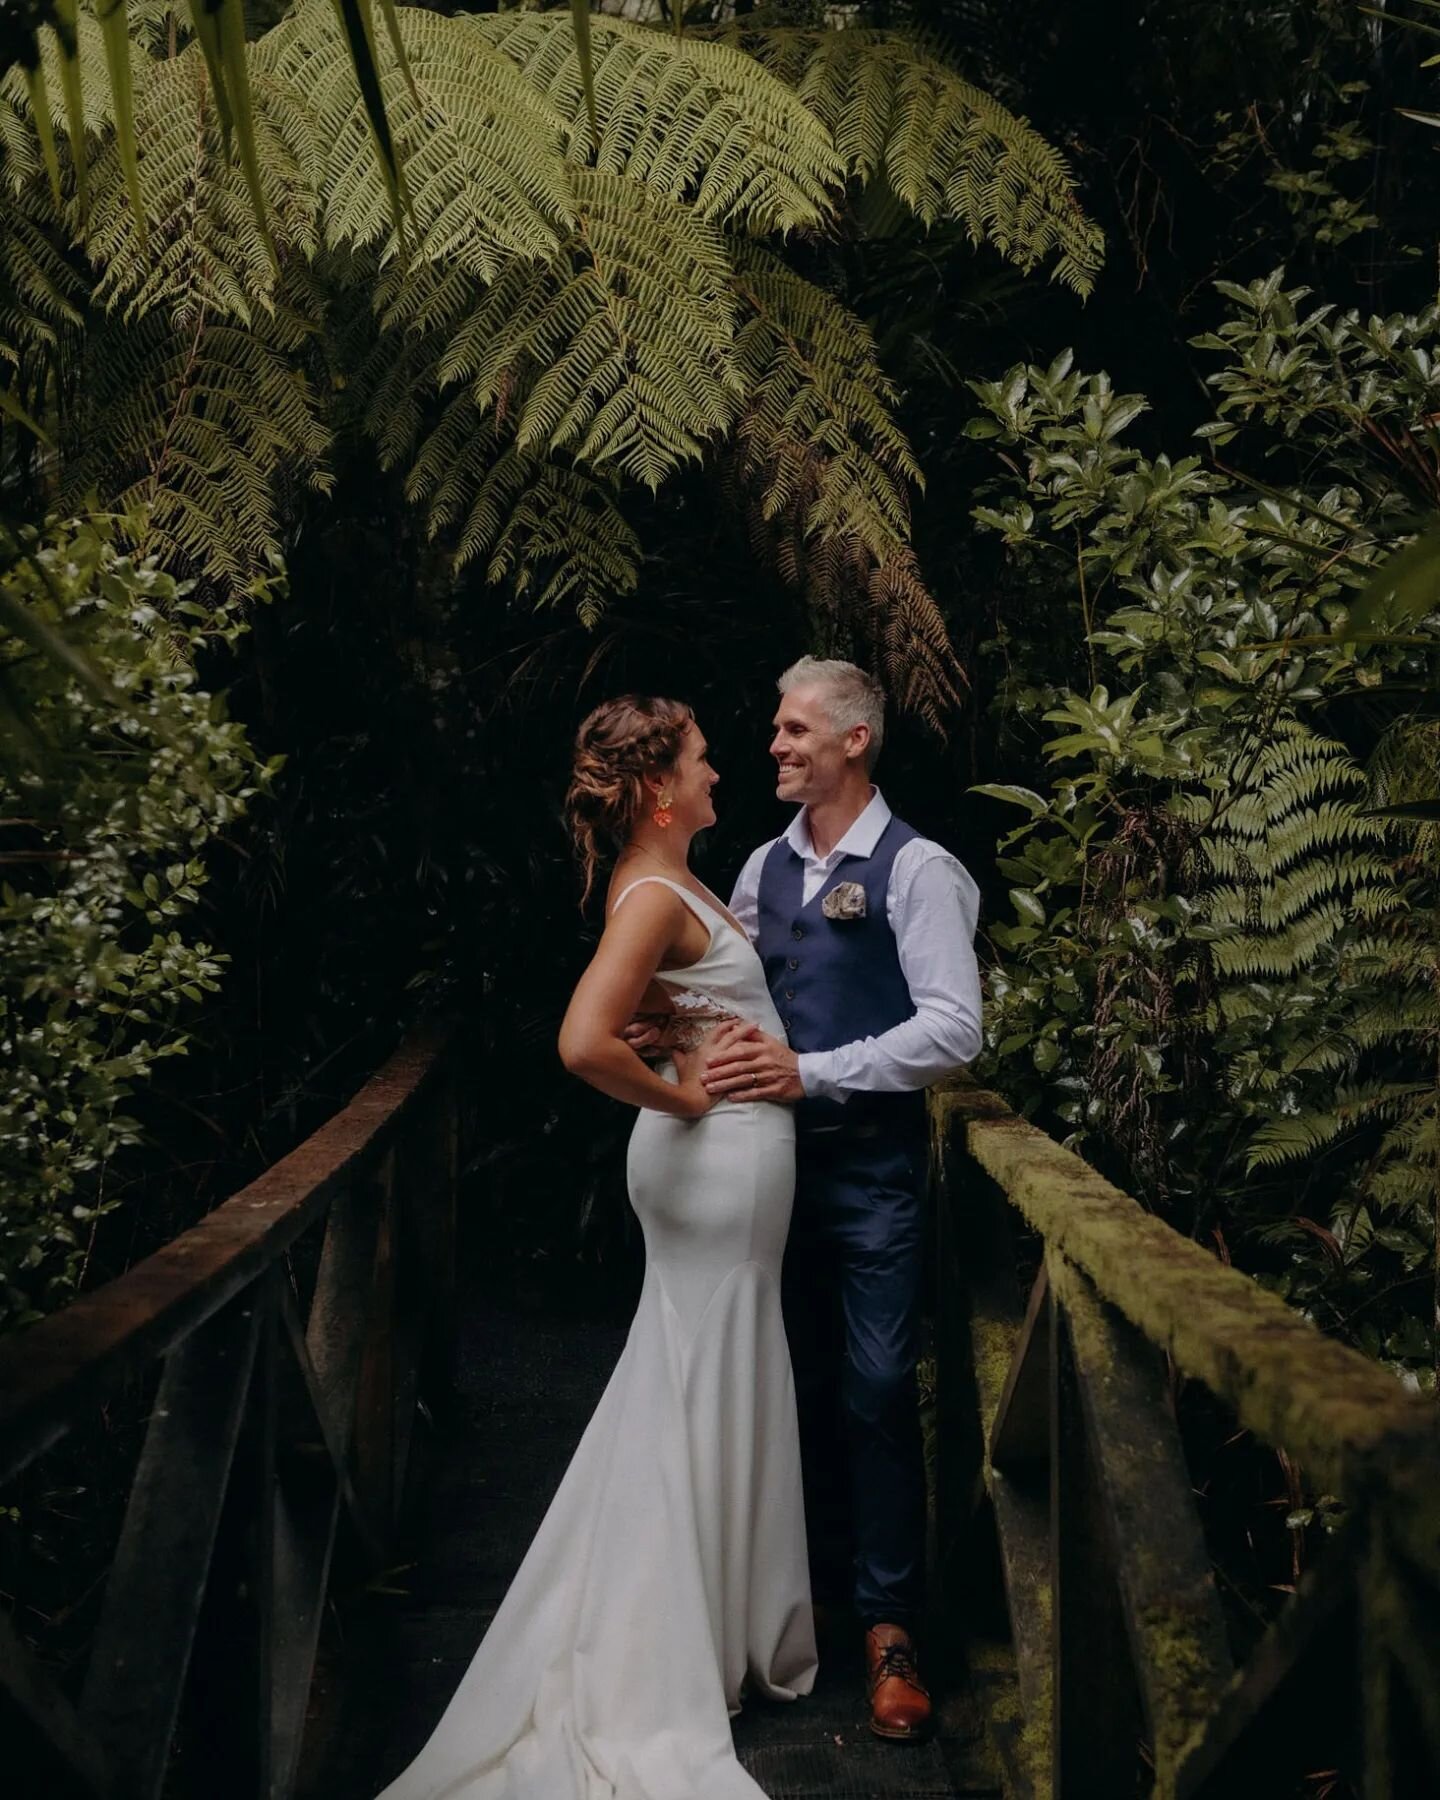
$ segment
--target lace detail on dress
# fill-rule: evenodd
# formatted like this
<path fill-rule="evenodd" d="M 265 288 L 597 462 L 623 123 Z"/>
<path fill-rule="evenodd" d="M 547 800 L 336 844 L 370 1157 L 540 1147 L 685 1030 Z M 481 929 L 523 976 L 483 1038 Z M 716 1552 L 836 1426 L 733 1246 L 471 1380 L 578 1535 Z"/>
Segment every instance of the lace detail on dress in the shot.
<path fill-rule="evenodd" d="M 738 1015 L 716 998 L 696 989 L 676 988 L 671 995 L 674 1011 L 665 1028 L 664 1039 L 667 1046 L 685 1052 L 694 1051 L 713 1030 L 723 1023 L 738 1019 Z"/>

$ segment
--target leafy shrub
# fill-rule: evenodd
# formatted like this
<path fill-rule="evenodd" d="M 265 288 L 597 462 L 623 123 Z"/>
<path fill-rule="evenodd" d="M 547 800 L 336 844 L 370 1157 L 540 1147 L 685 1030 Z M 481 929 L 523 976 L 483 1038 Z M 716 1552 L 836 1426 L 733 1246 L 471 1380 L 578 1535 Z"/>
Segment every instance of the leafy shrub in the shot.
<path fill-rule="evenodd" d="M 1247 289 L 1225 286 L 1236 316 L 1201 345 L 1224 353 L 1218 418 L 1200 436 L 1264 449 L 1280 472 L 1263 479 L 1196 457 L 1146 456 L 1125 438 L 1147 406 L 1060 360 L 975 386 L 986 412 L 971 429 L 1007 449 L 1006 497 L 976 513 L 1014 549 L 1027 578 L 1079 597 L 1092 685 L 1036 684 L 1033 664 L 1008 701 L 1050 727 L 1043 757 L 1058 770 L 1047 792 L 992 782 L 980 790 L 1024 810 L 1002 847 L 1015 921 L 995 927 L 990 1040 L 1001 1083 L 1179 1225 L 1241 1258 L 1294 1302 L 1378 1355 L 1433 1380 L 1433 1331 L 1425 1289 L 1436 1242 L 1436 873 L 1401 820 L 1377 816 L 1374 801 L 1397 798 L 1396 762 L 1410 773 L 1402 801 L 1440 786 L 1393 746 L 1436 743 L 1422 715 L 1433 693 L 1440 618 L 1392 595 L 1374 573 L 1409 531 L 1435 473 L 1435 314 L 1367 322 L 1285 292 L 1279 272 Z"/>
<path fill-rule="evenodd" d="M 14 629 L 0 639 L 0 1042 L 5 1071 L 0 1106 L 0 1324 L 23 1322 L 60 1302 L 81 1278 L 91 1222 L 107 1209 L 106 1172 L 115 1155 L 138 1138 L 125 1102 L 161 1058 L 185 1053 L 187 1011 L 217 986 L 223 960 L 187 927 L 206 878 L 204 852 L 272 778 L 217 694 L 203 686 L 197 665 L 212 647 L 231 647 L 244 629 L 236 603 L 203 607 L 174 579 L 119 552 L 113 521 L 95 516 L 12 541 L 3 577 L 4 615 Z M 67 657 L 40 648 L 59 640 L 71 647 Z"/>

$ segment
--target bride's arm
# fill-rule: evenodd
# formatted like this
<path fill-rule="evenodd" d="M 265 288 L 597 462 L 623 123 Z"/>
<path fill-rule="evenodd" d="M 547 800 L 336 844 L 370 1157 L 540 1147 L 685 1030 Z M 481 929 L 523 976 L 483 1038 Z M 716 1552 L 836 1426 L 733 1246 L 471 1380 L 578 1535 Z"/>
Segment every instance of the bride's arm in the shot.
<path fill-rule="evenodd" d="M 559 1052 L 566 1069 L 617 1100 L 687 1118 L 699 1118 L 716 1102 L 702 1086 L 692 1066 L 676 1085 L 649 1069 L 622 1036 L 667 951 L 675 950 L 692 914 L 671 890 L 655 882 L 637 888 L 609 919 L 593 959 L 575 989 L 559 1034 Z"/>

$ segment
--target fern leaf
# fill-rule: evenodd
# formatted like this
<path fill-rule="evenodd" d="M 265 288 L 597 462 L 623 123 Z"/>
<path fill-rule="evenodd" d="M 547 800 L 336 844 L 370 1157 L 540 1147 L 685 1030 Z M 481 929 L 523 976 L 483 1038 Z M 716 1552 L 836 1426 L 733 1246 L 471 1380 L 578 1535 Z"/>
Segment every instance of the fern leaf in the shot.
<path fill-rule="evenodd" d="M 652 488 L 729 428 L 738 410 L 742 384 L 733 357 L 733 301 L 728 290 L 729 266 L 717 231 L 628 177 L 578 170 L 573 174 L 579 221 L 573 237 L 545 264 L 513 262 L 492 286 L 469 294 L 453 269 L 390 271 L 379 293 L 385 324 L 433 331 L 440 345 L 433 369 L 437 388 L 464 382 L 477 426 L 494 409 L 504 407 L 520 452 L 565 452 L 596 469 L 612 469 Z M 453 454 L 432 442 L 421 449 L 414 479 L 428 490 L 427 462 Z"/>
<path fill-rule="evenodd" d="M 93 160 L 90 254 L 102 271 L 96 298 L 131 321 L 161 308 L 184 333 L 200 315 L 251 322 L 274 307 L 278 276 L 272 243 L 308 256 L 316 247 L 314 200 L 318 158 L 309 119 L 297 92 L 257 68 L 252 75 L 253 125 L 265 205 L 264 219 L 253 205 L 246 176 L 225 153 L 222 123 L 199 46 L 194 43 L 176 58 L 146 63 L 136 84 L 136 122 L 146 152 L 140 167 L 140 189 L 149 231 L 143 241 L 123 200 L 126 178 L 117 143 L 112 135 Z"/>
<path fill-rule="evenodd" d="M 58 349 L 62 334 L 80 328 L 88 286 L 55 242 L 49 224 L 52 214 L 37 182 L 8 205 L 0 235 L 0 361 L 22 368 Z"/>
<path fill-rule="evenodd" d="M 142 545 L 172 566 L 235 584 L 263 571 L 279 546 L 277 483 L 296 476 L 323 490 L 329 483 L 320 461 L 329 446 L 311 387 L 297 368 L 297 356 L 311 328 L 305 318 L 282 303 L 251 327 L 209 319 L 201 308 L 183 334 L 160 312 L 151 312 L 135 328 L 113 323 L 96 331 L 90 347 L 90 406 L 76 435 L 83 448 L 66 473 L 69 500 L 97 490 L 105 504 L 146 517 Z"/>
<path fill-rule="evenodd" d="M 401 7 L 397 16 L 418 98 L 396 81 L 387 112 L 404 174 L 418 257 L 460 264 L 475 278 L 492 281 L 512 258 L 552 255 L 575 210 L 560 149 L 562 120 L 517 69 L 464 20 Z M 388 259 L 399 249 L 390 193 L 370 145 L 368 117 L 356 88 L 347 45 L 327 0 L 308 0 L 260 42 L 253 63 L 306 98 L 321 159 L 317 175 L 325 243 L 333 247 L 376 245 Z M 386 42 L 376 47 L 382 75 L 395 66 Z"/>
<path fill-rule="evenodd" d="M 590 18 L 598 147 L 594 164 L 600 171 L 645 183 L 674 201 L 686 201 L 700 217 L 765 233 L 817 226 L 831 217 L 830 193 L 844 178 L 827 130 L 785 84 L 730 46 L 691 36 L 681 38 L 601 15 Z M 590 133 L 579 50 L 566 15 L 515 10 L 474 16 L 467 27 L 505 52 L 566 119 L 568 154 L 585 161 Z"/>
<path fill-rule="evenodd" d="M 51 93 L 59 91 L 66 95 L 65 128 L 73 153 L 78 120 L 71 103 L 83 92 L 83 121 L 79 167 L 85 166 L 84 132 L 99 133 L 114 120 L 104 33 L 98 20 L 89 10 L 75 14 L 75 59 L 67 60 L 55 27 L 43 26 L 35 36 L 39 54 L 38 72 Z M 4 180 L 16 192 L 43 170 L 43 153 L 23 68 L 17 64 L 0 75 L 0 146 L 3 150 Z"/>
<path fill-rule="evenodd" d="M 793 87 L 802 101 L 829 129 L 849 175 L 865 183 L 883 172 L 894 195 L 928 226 L 949 218 L 963 223 L 973 243 L 987 242 L 1024 271 L 1049 263 L 1052 278 L 1082 294 L 1089 293 L 1103 254 L 1103 236 L 1079 205 L 1073 177 L 1063 157 L 1025 120 L 964 79 L 922 40 L 891 32 L 857 29 L 822 31 L 757 26 L 748 19 L 723 35 Z"/>
<path fill-rule="evenodd" d="M 761 247 L 742 241 L 735 245 L 735 285 L 744 311 L 736 351 L 746 390 L 745 412 L 737 432 L 740 478 L 759 493 L 762 514 L 768 521 L 793 511 L 803 496 L 803 535 L 849 534 L 859 539 L 876 563 L 883 563 L 909 543 L 908 483 L 922 480 L 912 450 L 889 411 L 895 392 L 880 368 L 865 325 L 839 303 Z"/>

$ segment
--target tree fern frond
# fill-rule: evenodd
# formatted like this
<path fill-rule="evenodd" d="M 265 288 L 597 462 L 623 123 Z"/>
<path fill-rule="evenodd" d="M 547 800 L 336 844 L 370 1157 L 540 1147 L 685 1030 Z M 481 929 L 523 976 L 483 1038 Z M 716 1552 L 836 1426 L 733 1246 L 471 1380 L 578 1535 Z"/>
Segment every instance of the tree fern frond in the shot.
<path fill-rule="evenodd" d="M 23 69 L 17 64 L 0 73 L 0 146 L 6 183 L 16 191 L 44 168 Z M 114 111 L 103 29 L 91 10 L 80 10 L 76 21 L 77 59 L 85 104 L 86 137 L 100 134 L 113 123 Z M 47 90 L 52 95 L 61 95 L 64 85 L 60 44 L 53 27 L 44 26 L 35 34 Z M 69 124 L 64 112 L 55 111 L 52 122 L 57 134 L 62 128 L 68 141 Z"/>
<path fill-rule="evenodd" d="M 140 183 L 148 229 L 144 246 L 125 201 L 125 174 L 112 136 L 92 160 L 89 253 L 103 271 L 96 298 L 131 321 L 162 308 L 183 333 L 201 316 L 253 323 L 259 310 L 272 311 L 278 277 L 266 232 L 256 215 L 239 164 L 226 155 L 218 116 L 200 48 L 192 46 L 177 57 L 142 65 L 135 84 L 136 123 L 142 148 Z M 315 197 L 319 158 L 310 122 L 297 91 L 259 70 L 252 75 L 253 120 L 270 233 L 279 250 L 311 255 L 316 245 Z"/>
<path fill-rule="evenodd" d="M 728 29 L 725 36 L 794 88 L 802 101 L 828 126 L 848 172 L 864 182 L 883 171 L 894 194 L 928 226 L 949 218 L 963 223 L 973 243 L 988 242 L 1025 271 L 1050 262 L 1052 278 L 1083 294 L 1089 292 L 1103 255 L 1103 235 L 1080 207 L 1066 160 L 1030 124 L 960 76 L 921 40 L 879 30 L 770 29 L 747 20 Z"/>
<path fill-rule="evenodd" d="M 13 198 L 0 225 L 0 361 L 23 368 L 28 360 L 56 349 L 62 332 L 80 327 L 88 285 L 55 241 L 49 223 L 52 213 L 48 194 L 37 181 Z"/>
<path fill-rule="evenodd" d="M 672 200 L 688 202 L 700 217 L 765 232 L 818 226 L 832 215 L 829 191 L 842 181 L 844 171 L 824 126 L 782 81 L 728 45 L 664 32 L 597 15 L 591 21 L 599 147 L 595 162 L 599 170 L 646 183 Z M 569 154 L 586 161 L 589 127 L 574 35 L 565 15 L 514 10 L 473 16 L 468 27 L 504 51 L 563 115 L 567 123 Z"/>
<path fill-rule="evenodd" d="M 232 582 L 244 581 L 263 569 L 278 547 L 277 481 L 296 475 L 323 489 L 329 483 L 320 462 L 329 445 L 310 386 L 296 366 L 309 326 L 281 304 L 272 317 L 249 329 L 198 312 L 186 333 L 176 332 L 162 313 L 152 313 L 131 329 L 114 324 L 97 332 L 91 347 L 91 405 L 78 435 L 83 448 L 66 474 L 70 497 L 98 490 L 104 503 L 146 516 L 144 545 L 173 566 Z"/>
<path fill-rule="evenodd" d="M 1250 979 L 1291 977 L 1314 962 L 1349 924 L 1349 909 L 1342 901 L 1332 901 L 1313 908 L 1288 925 L 1272 932 L 1244 931 L 1218 941 L 1212 949 L 1216 968 L 1224 977 Z"/>
<path fill-rule="evenodd" d="M 762 515 L 771 520 L 804 506 L 798 521 L 805 536 L 849 533 L 860 540 L 876 563 L 883 564 L 909 542 L 909 507 L 906 483 L 922 480 L 912 450 L 889 410 L 895 392 L 880 368 L 869 331 L 855 315 L 760 246 L 741 241 L 735 245 L 735 285 L 743 309 L 736 354 L 746 388 L 745 413 L 736 434 L 741 479 L 759 496 Z"/>
<path fill-rule="evenodd" d="M 921 717 L 942 737 L 946 734 L 947 722 L 961 698 L 958 683 L 965 680 L 941 613 L 922 578 L 917 560 L 909 549 L 896 552 L 873 572 L 869 585 L 870 600 L 877 614 L 878 636 L 886 684 L 901 706 Z"/>
<path fill-rule="evenodd" d="M 457 563 L 479 553 L 488 556 L 487 577 L 493 584 L 512 579 L 518 596 L 530 598 L 536 608 L 572 605 L 582 624 L 593 628 L 612 599 L 634 590 L 639 580 L 640 542 L 620 512 L 610 486 L 586 473 L 508 451 L 491 467 L 460 533 Z"/>
<path fill-rule="evenodd" d="M 727 431 L 738 410 L 742 384 L 734 362 L 730 269 L 718 231 L 638 182 L 593 170 L 576 170 L 574 179 L 579 218 L 575 233 L 548 263 L 512 262 L 493 285 L 477 291 L 462 317 L 455 310 L 465 297 L 453 270 L 414 270 L 389 280 L 381 290 L 387 323 L 408 315 L 424 330 L 452 322 L 434 369 L 439 387 L 465 382 L 477 423 L 494 408 L 504 407 L 520 452 L 564 451 L 595 468 L 610 468 L 654 488 L 683 461 L 699 457 L 706 442 Z M 426 465 L 440 453 L 433 444 L 422 447 L 413 479 L 421 492 L 431 486 Z"/>
<path fill-rule="evenodd" d="M 1391 863 L 1373 855 L 1342 853 L 1302 860 L 1281 875 L 1271 870 L 1259 887 L 1221 884 L 1207 892 L 1207 919 L 1212 923 L 1239 923 L 1252 919 L 1261 929 L 1278 929 L 1300 916 L 1328 895 L 1347 896 L 1354 914 L 1372 917 L 1396 906 Z"/>
<path fill-rule="evenodd" d="M 1435 1090 L 1429 1083 L 1372 1082 L 1338 1088 L 1333 1108 L 1307 1111 L 1267 1121 L 1252 1137 L 1247 1155 L 1248 1167 L 1272 1166 L 1308 1156 L 1369 1121 L 1401 1116 L 1401 1124 L 1386 1135 L 1381 1152 L 1412 1153 L 1424 1124 L 1416 1108 L 1417 1100 L 1433 1104 Z"/>
<path fill-rule="evenodd" d="M 571 604 L 585 626 L 596 624 L 610 600 L 637 587 L 641 544 L 620 511 L 609 480 L 523 452 L 506 442 L 494 415 L 480 416 L 467 393 L 450 400 L 407 481 L 407 494 L 426 504 L 430 536 L 448 535 L 454 527 L 456 569 L 484 557 L 489 583 L 509 583 L 517 596 L 530 599 L 536 608 Z"/>
<path fill-rule="evenodd" d="M 511 258 L 551 255 L 574 211 L 561 149 L 562 119 L 521 73 L 466 20 L 402 7 L 396 11 L 420 105 L 401 78 L 388 41 L 377 42 L 377 59 L 386 81 L 388 118 L 401 160 L 419 257 L 456 263 L 478 279 L 493 280 Z M 322 159 L 319 183 L 324 238 L 328 245 L 382 245 L 387 258 L 398 249 L 389 190 L 371 144 L 368 117 L 355 83 L 348 46 L 328 0 L 308 0 L 257 45 L 257 66 L 306 97 Z"/>
<path fill-rule="evenodd" d="M 1334 1113 L 1314 1111 L 1295 1116 L 1271 1119 L 1256 1130 L 1249 1142 L 1246 1154 L 1246 1167 L 1250 1173 L 1260 1168 L 1274 1167 L 1310 1156 L 1334 1141 L 1347 1129 L 1346 1122 Z"/>

